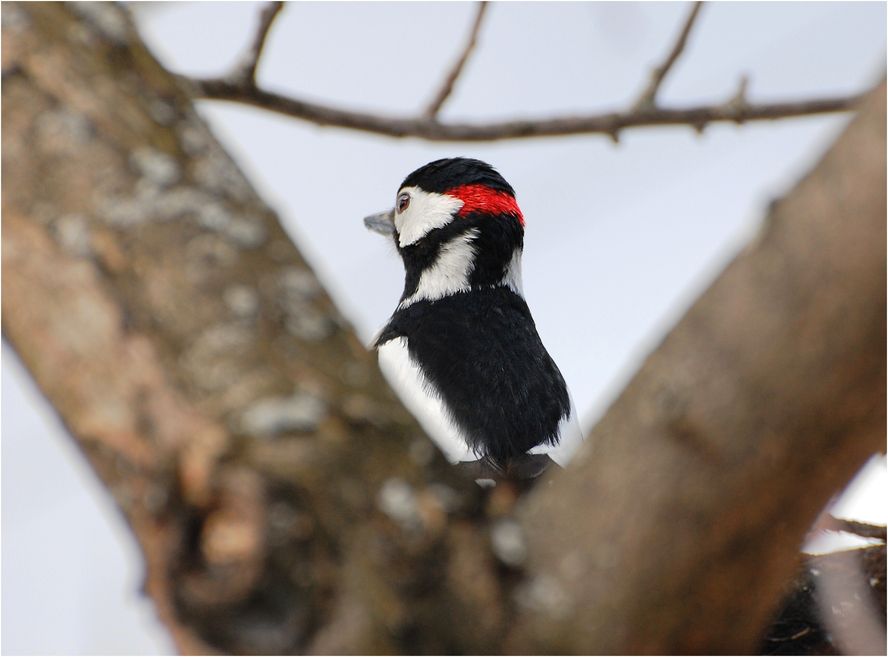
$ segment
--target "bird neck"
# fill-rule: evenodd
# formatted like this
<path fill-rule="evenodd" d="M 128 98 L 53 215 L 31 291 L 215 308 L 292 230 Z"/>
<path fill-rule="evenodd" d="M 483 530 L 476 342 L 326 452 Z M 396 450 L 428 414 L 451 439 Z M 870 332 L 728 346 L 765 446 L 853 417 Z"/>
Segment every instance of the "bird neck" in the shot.
<path fill-rule="evenodd" d="M 466 222 L 454 229 L 443 231 L 436 239 L 402 249 L 401 253 L 405 267 L 405 286 L 398 308 L 404 308 L 420 300 L 434 300 L 475 289 L 504 286 L 522 296 L 521 263 L 524 232 L 489 221 L 484 223 Z"/>

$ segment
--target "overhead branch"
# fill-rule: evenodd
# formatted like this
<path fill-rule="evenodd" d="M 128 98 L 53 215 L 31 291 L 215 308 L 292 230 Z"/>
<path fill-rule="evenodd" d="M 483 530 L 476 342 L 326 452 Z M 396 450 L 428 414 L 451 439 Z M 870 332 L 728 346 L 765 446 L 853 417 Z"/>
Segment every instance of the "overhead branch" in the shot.
<path fill-rule="evenodd" d="M 468 38 L 460 55 L 444 79 L 438 91 L 424 112 L 424 116 L 431 119 L 437 116 L 441 108 L 451 94 L 456 83 L 474 49 L 487 7 L 487 0 L 482 0 L 478 5 L 474 21 Z"/>
<path fill-rule="evenodd" d="M 767 121 L 849 111 L 855 107 L 862 94 L 828 97 L 785 102 L 749 103 L 746 97 L 747 78 L 742 78 L 736 93 L 722 103 L 679 108 L 664 108 L 656 104 L 656 95 L 663 80 L 682 53 L 703 2 L 695 3 L 664 63 L 655 69 L 645 90 L 634 105 L 622 111 L 574 115 L 518 118 L 485 122 L 444 122 L 437 118 L 441 108 L 452 93 L 454 87 L 473 51 L 486 10 L 486 3 L 481 1 L 468 39 L 460 56 L 444 80 L 434 99 L 420 115 L 404 116 L 356 111 L 275 92 L 256 86 L 254 74 L 264 37 L 276 12 L 265 9 L 253 50 L 252 66 L 215 78 L 180 78 L 192 91 L 196 98 L 240 103 L 324 126 L 337 127 L 399 138 L 415 138 L 439 142 L 474 142 L 589 134 L 605 135 L 616 142 L 623 130 L 645 127 L 688 126 L 700 132 L 713 123 L 733 123 L 737 125 L 753 121 Z"/>
<path fill-rule="evenodd" d="M 651 110 L 515 119 L 480 123 L 444 122 L 429 117 L 405 117 L 354 111 L 235 83 L 223 78 L 212 79 L 186 80 L 191 85 L 197 98 L 241 103 L 324 126 L 344 128 L 399 138 L 416 138 L 439 142 L 473 142 L 588 134 L 600 134 L 615 139 L 624 129 L 663 126 L 686 126 L 701 130 L 713 123 L 728 123 L 741 124 L 754 121 L 766 121 L 842 112 L 853 110 L 863 94 L 828 97 L 796 101 L 737 105 L 730 102 L 733 98 L 720 105 L 702 105 L 683 108 L 658 108 Z"/>
<path fill-rule="evenodd" d="M 256 73 L 259 62 L 262 56 L 269 32 L 276 18 L 284 6 L 284 1 L 274 1 L 266 4 L 261 11 L 259 23 L 250 48 L 245 54 L 244 59 L 234 72 L 232 79 L 242 84 L 255 87 L 256 83 Z"/>
<path fill-rule="evenodd" d="M 657 106 L 656 98 L 663 81 L 684 50 L 690 33 L 695 23 L 703 4 L 703 1 L 696 1 L 693 5 L 673 46 L 670 50 L 664 62 L 655 68 L 651 73 L 649 82 L 640 95 L 634 106 L 637 111 L 651 109 Z"/>

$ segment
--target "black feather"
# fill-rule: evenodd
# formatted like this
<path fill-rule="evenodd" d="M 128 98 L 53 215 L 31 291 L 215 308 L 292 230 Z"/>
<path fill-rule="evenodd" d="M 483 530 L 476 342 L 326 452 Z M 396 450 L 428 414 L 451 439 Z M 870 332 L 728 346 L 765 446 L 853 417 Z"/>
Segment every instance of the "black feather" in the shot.
<path fill-rule="evenodd" d="M 470 448 L 480 457 L 503 465 L 538 445 L 557 444 L 559 422 L 570 415 L 570 400 L 563 377 L 541 342 L 527 305 L 522 297 L 505 287 L 484 287 L 430 301 L 419 301 L 395 313 L 377 339 L 377 347 L 401 335 L 407 338 L 409 354 L 440 394 L 453 419 L 467 438 Z"/>
<path fill-rule="evenodd" d="M 418 186 L 428 192 L 443 193 L 457 186 L 472 184 L 482 184 L 495 190 L 506 192 L 514 197 L 514 190 L 504 178 L 490 165 L 480 160 L 467 158 L 447 158 L 434 161 L 421 167 L 408 175 L 402 183 L 399 189 L 410 186 Z"/>

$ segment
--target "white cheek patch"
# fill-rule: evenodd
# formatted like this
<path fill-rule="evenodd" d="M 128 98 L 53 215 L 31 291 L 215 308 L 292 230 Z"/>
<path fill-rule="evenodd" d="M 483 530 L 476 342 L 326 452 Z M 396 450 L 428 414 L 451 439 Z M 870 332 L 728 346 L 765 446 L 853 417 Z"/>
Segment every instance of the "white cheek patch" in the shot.
<path fill-rule="evenodd" d="M 420 300 L 434 300 L 471 289 L 469 280 L 474 269 L 474 259 L 476 254 L 473 242 L 479 235 L 478 229 L 473 228 L 442 245 L 434 264 L 422 271 L 415 293 L 401 302 L 398 309 L 402 309 Z"/>
<path fill-rule="evenodd" d="M 417 187 L 405 187 L 398 192 L 410 194 L 410 204 L 403 213 L 395 213 L 394 221 L 398 236 L 400 246 L 405 247 L 415 243 L 433 230 L 444 226 L 451 222 L 463 204 L 462 200 L 447 195 L 424 191 Z"/>

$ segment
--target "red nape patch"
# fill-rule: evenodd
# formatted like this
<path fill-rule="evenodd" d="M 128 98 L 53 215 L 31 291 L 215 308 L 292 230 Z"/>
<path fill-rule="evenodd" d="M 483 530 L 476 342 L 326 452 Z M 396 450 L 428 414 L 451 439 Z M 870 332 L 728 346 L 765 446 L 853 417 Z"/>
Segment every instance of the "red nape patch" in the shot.
<path fill-rule="evenodd" d="M 482 184 L 470 184 L 456 187 L 446 191 L 447 195 L 462 200 L 464 204 L 459 210 L 458 215 L 463 216 L 473 212 L 481 212 L 491 214 L 506 214 L 515 216 L 523 227 L 525 223 L 523 215 L 514 197 L 505 192 L 495 190 Z"/>

